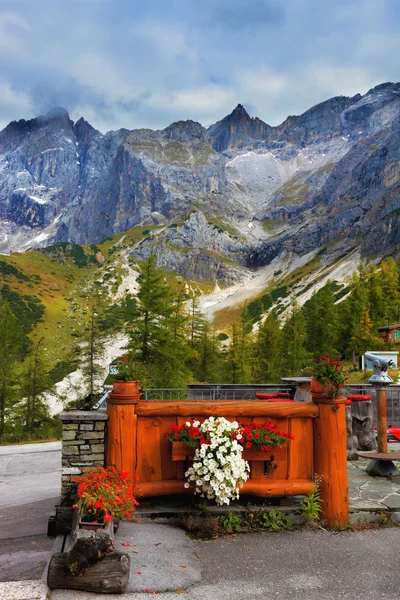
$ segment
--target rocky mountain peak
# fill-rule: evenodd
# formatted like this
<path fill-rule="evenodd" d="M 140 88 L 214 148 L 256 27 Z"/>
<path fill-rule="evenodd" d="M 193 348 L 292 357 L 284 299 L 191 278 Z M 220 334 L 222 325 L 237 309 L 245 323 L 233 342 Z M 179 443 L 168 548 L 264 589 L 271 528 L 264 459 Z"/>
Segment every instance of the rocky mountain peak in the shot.
<path fill-rule="evenodd" d="M 264 140 L 271 128 L 271 127 L 258 118 L 251 118 L 242 104 L 238 104 L 236 108 L 226 117 L 209 128 L 208 133 L 211 139 L 214 150 L 221 152 L 234 147 L 238 148 Z"/>
<path fill-rule="evenodd" d="M 175 122 L 168 126 L 164 131 L 166 139 L 172 139 L 176 140 L 180 142 L 188 142 L 197 139 L 204 142 L 208 142 L 208 138 L 206 129 L 199 123 L 191 120 L 181 121 Z"/>
<path fill-rule="evenodd" d="M 74 124 L 74 131 L 78 142 L 85 141 L 89 139 L 94 135 L 98 134 L 101 135 L 99 131 L 97 130 L 89 123 L 82 117 Z"/>

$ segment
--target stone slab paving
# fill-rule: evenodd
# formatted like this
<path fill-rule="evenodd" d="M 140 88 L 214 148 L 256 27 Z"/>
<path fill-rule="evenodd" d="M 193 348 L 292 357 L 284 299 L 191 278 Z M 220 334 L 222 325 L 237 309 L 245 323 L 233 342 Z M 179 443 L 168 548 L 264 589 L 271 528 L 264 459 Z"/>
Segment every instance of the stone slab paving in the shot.
<path fill-rule="evenodd" d="M 365 458 L 360 459 L 356 461 L 348 463 L 349 486 L 350 524 L 373 523 L 378 523 L 388 518 L 396 524 L 400 523 L 400 475 L 390 479 L 379 477 L 373 477 L 367 474 L 365 470 L 369 461 Z M 398 444 L 393 444 L 393 450 L 398 450 Z M 400 468 L 400 463 L 395 461 L 395 464 Z"/>

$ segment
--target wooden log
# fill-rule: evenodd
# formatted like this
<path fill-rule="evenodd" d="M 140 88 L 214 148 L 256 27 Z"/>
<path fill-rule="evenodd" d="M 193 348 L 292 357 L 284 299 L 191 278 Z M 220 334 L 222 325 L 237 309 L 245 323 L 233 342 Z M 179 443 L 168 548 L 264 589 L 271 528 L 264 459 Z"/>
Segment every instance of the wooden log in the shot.
<path fill-rule="evenodd" d="M 102 559 L 109 554 L 115 549 L 114 538 L 114 530 L 113 523 L 111 522 L 103 529 L 99 529 L 91 530 L 75 527 L 72 533 L 70 541 L 67 562 L 70 570 L 72 574 L 77 575 L 84 573 L 90 565 Z"/>
<path fill-rule="evenodd" d="M 378 452 L 383 453 L 388 453 L 387 430 L 387 424 L 386 389 L 377 389 L 376 393 L 377 409 L 378 433 Z"/>
<path fill-rule="evenodd" d="M 175 415 L 179 417 L 198 417 L 221 416 L 238 420 L 242 417 L 253 417 L 255 416 L 265 418 L 285 418 L 308 417 L 315 418 L 319 415 L 318 408 L 313 402 L 293 403 L 284 402 L 280 403 L 269 403 L 265 401 L 254 401 L 248 402 L 228 400 L 218 400 L 214 401 L 175 401 L 165 402 L 153 401 L 151 402 L 139 401 L 135 408 L 137 415 L 146 417 L 157 416 L 170 416 Z"/>
<path fill-rule="evenodd" d="M 320 415 L 314 422 L 314 468 L 316 475 L 320 476 L 321 480 L 320 484 L 322 505 L 322 513 L 330 528 L 345 528 L 348 524 L 348 482 L 346 452 L 346 430 L 345 407 L 346 397 L 341 397 L 334 400 L 321 398 L 314 398 L 314 402 L 318 403 Z"/>
<path fill-rule="evenodd" d="M 132 403 L 127 403 L 125 397 L 125 403 L 121 405 L 116 403 L 115 396 L 112 402 L 107 404 L 108 421 L 107 426 L 107 443 L 106 466 L 114 466 L 127 471 L 133 475 L 136 464 L 136 447 L 137 417 L 135 413 L 135 405 L 136 399 L 132 399 Z M 132 478 L 132 484 L 134 483 Z"/>
<path fill-rule="evenodd" d="M 314 482 L 311 480 L 270 480 L 266 479 L 252 479 L 247 481 L 241 489 L 241 494 L 248 494 L 256 496 L 265 497 L 285 496 L 307 494 L 313 490 L 315 486 Z"/>
<path fill-rule="evenodd" d="M 283 496 L 290 495 L 307 494 L 315 488 L 314 484 L 312 480 L 270 480 L 266 478 L 260 479 L 252 479 L 247 481 L 241 490 L 241 493 L 254 495 L 264 497 Z M 189 488 L 184 488 L 185 480 L 171 480 L 169 481 L 155 481 L 147 483 L 139 483 L 136 491 L 138 497 L 145 497 L 163 495 L 181 494 L 186 493 L 193 494 L 193 490 Z"/>
<path fill-rule="evenodd" d="M 129 555 L 125 553 L 115 552 L 108 555 L 101 561 L 89 566 L 84 575 L 76 576 L 71 573 L 68 567 L 68 557 L 67 553 L 57 553 L 53 554 L 49 566 L 47 580 L 48 585 L 51 590 L 56 588 L 81 590 L 96 593 L 122 593 L 126 591 L 129 579 L 130 561 Z"/>
<path fill-rule="evenodd" d="M 357 446 L 358 444 L 357 436 L 353 434 L 352 419 L 352 406 L 347 404 L 345 408 L 346 414 L 346 436 L 347 456 L 347 460 L 350 461 L 357 460 L 358 458 Z"/>
<path fill-rule="evenodd" d="M 373 450 L 377 448 L 376 437 L 376 433 L 372 425 L 373 421 L 373 407 L 371 399 L 366 401 L 354 401 L 351 406 L 352 424 L 353 435 L 355 435 L 357 439 L 357 450 Z"/>

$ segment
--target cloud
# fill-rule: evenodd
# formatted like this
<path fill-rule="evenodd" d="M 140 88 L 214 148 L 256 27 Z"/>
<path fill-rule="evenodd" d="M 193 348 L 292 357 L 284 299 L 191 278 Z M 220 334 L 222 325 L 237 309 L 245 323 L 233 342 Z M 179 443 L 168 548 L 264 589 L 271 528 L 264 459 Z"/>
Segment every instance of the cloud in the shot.
<path fill-rule="evenodd" d="M 33 102 L 29 96 L 12 88 L 8 82 L 2 81 L 0 79 L 0 130 L 4 128 L 11 120 L 18 120 L 24 118 L 33 112 Z"/>
<path fill-rule="evenodd" d="M 337 95 L 352 96 L 358 93 L 366 93 L 370 88 L 380 82 L 376 80 L 376 75 L 371 72 L 368 68 L 364 68 L 348 66 L 334 66 L 327 64 L 315 64 L 310 67 L 307 74 L 307 79 L 313 81 L 318 89 L 328 97 Z"/>
<path fill-rule="evenodd" d="M 14 118 L 29 118 L 46 111 L 54 105 L 65 106 L 75 119 L 83 115 L 98 129 L 143 127 L 164 128 L 173 120 L 190 118 L 206 125 L 225 117 L 240 101 L 254 115 L 271 124 L 282 122 L 288 114 L 298 114 L 333 95 L 351 95 L 362 92 L 384 81 L 400 79 L 398 68 L 400 4 L 393 0 L 336 0 L 334 4 L 313 0 L 206 0 L 198 2 L 183 0 L 72 0 L 66 2 L 50 2 L 46 0 L 1 0 L 0 5 L 0 83 L 8 91 L 0 101 L 0 121 L 4 123 Z"/>

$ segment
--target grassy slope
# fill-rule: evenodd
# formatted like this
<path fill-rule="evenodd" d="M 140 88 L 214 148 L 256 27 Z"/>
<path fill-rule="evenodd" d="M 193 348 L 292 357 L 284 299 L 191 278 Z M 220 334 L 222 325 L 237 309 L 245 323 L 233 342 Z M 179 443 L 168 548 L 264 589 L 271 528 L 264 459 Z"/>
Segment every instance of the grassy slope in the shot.
<path fill-rule="evenodd" d="M 130 230 L 107 239 L 95 246 L 100 251 L 106 260 L 103 264 L 92 264 L 86 267 L 78 267 L 72 258 L 66 258 L 61 265 L 59 258 L 52 258 L 39 251 L 31 250 L 25 253 L 14 253 L 9 256 L 2 256 L 1 260 L 17 268 L 20 273 L 29 279 L 22 279 L 13 274 L 0 276 L 0 286 L 7 284 L 12 291 L 38 298 L 43 303 L 45 310 L 43 318 L 32 331 L 30 336 L 33 341 L 45 338 L 46 355 L 49 369 L 60 361 L 72 362 L 79 352 L 76 333 L 81 328 L 79 324 L 80 314 L 89 304 L 94 292 L 100 291 L 105 304 L 111 303 L 111 297 L 117 290 L 122 279 L 127 250 L 149 235 L 154 234 L 163 228 L 152 226 L 137 226 Z M 191 290 L 206 293 L 211 291 L 214 284 L 207 281 L 201 282 L 187 281 L 177 274 L 168 272 L 166 276 L 167 283 L 177 290 L 181 290 L 183 285 L 187 284 Z M 89 253 L 94 251 L 89 247 L 84 247 L 85 252 Z M 133 268 L 136 262 L 128 259 Z"/>

